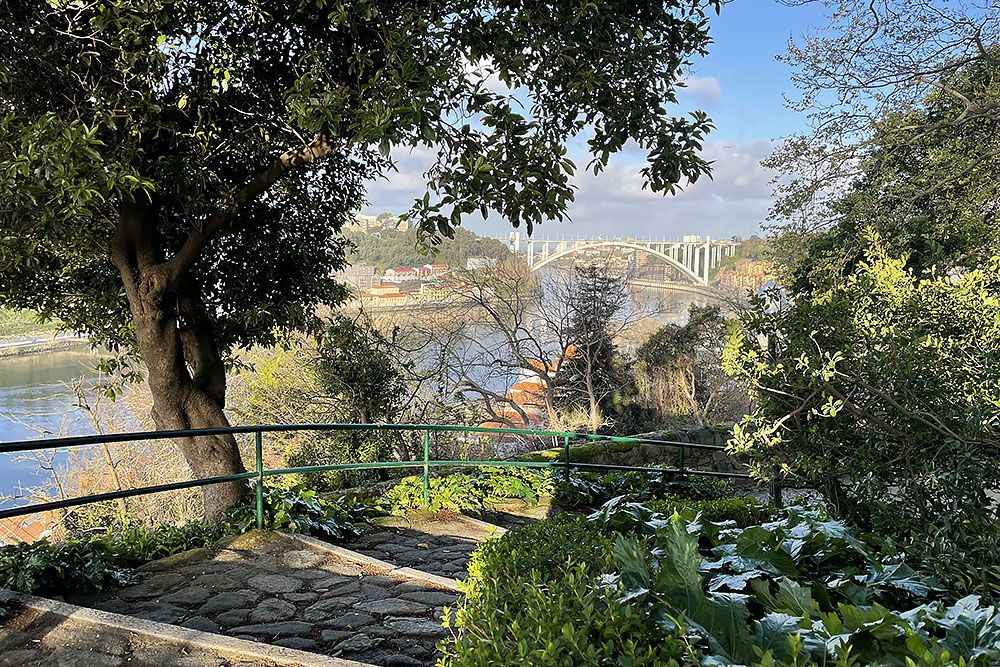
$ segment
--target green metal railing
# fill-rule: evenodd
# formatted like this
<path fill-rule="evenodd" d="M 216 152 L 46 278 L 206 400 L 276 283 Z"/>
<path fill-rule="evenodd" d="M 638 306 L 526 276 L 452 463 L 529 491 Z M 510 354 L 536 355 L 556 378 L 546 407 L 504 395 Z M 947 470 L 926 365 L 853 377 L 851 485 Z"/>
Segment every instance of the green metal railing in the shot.
<path fill-rule="evenodd" d="M 725 478 L 750 478 L 747 474 L 697 470 L 685 467 L 685 453 L 687 449 L 724 450 L 723 446 L 636 437 L 611 436 L 560 431 L 507 428 L 417 424 L 292 424 L 223 427 L 167 431 L 156 431 L 15 441 L 0 444 L 0 454 L 140 441 L 222 435 L 254 435 L 255 463 L 253 472 L 197 479 L 77 497 L 0 509 L 0 519 L 136 496 L 244 480 L 255 480 L 255 502 L 258 526 L 263 526 L 263 491 L 265 478 L 287 474 L 345 470 L 404 468 L 422 468 L 423 499 L 425 507 L 429 501 L 431 467 L 460 467 L 503 466 L 527 468 L 562 468 L 568 480 L 571 469 L 619 471 L 638 471 L 666 475 L 701 475 Z M 384 461 L 307 466 L 290 468 L 265 469 L 263 463 L 263 434 L 300 431 L 392 431 L 423 432 L 423 459 L 414 461 Z M 552 461 L 489 460 L 484 461 L 436 460 L 430 457 L 431 434 L 436 432 L 530 436 L 562 440 L 562 460 Z M 575 462 L 571 461 L 571 445 L 574 441 L 661 446 L 679 448 L 678 467 L 647 467 Z"/>

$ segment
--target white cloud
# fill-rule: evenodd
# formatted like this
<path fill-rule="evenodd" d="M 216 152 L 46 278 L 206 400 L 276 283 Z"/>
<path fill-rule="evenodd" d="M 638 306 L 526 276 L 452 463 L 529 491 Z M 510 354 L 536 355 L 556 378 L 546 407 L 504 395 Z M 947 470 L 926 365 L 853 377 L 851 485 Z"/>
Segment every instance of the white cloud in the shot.
<path fill-rule="evenodd" d="M 514 96 L 516 91 L 503 82 L 500 78 L 493 61 L 489 58 L 484 58 L 474 63 L 469 61 L 463 57 L 463 68 L 472 81 L 483 81 L 486 88 L 493 92 L 506 97 Z"/>
<path fill-rule="evenodd" d="M 710 104 L 716 102 L 721 98 L 722 92 L 721 85 L 717 78 L 710 76 L 691 76 L 684 80 L 684 87 L 677 89 L 681 94 L 700 104 Z"/>
<path fill-rule="evenodd" d="M 573 219 L 572 234 L 622 234 L 671 238 L 689 234 L 710 235 L 717 238 L 739 235 L 745 236 L 758 231 L 771 203 L 770 174 L 758 163 L 774 149 L 770 142 L 762 141 L 738 145 L 716 140 L 705 146 L 701 156 L 713 162 L 711 179 L 705 177 L 674 195 L 665 196 L 642 188 L 641 165 L 627 165 L 613 161 L 604 172 L 596 176 L 589 172 L 577 179 L 578 193 L 570 212 Z M 553 224 L 539 233 L 563 234 L 569 231 Z"/>
<path fill-rule="evenodd" d="M 762 141 L 734 144 L 718 140 L 707 144 L 701 155 L 713 162 L 711 179 L 705 177 L 674 195 L 665 196 L 642 189 L 641 164 L 628 159 L 612 160 L 607 169 L 597 176 L 581 169 L 587 160 L 576 156 L 580 169 L 574 182 L 577 187 L 576 200 L 569 207 L 572 223 L 544 223 L 535 233 L 540 236 L 612 234 L 674 238 L 689 234 L 709 235 L 716 239 L 736 235 L 747 236 L 758 231 L 771 203 L 770 174 L 759 164 L 774 148 L 774 142 Z M 369 187 L 370 213 L 405 211 L 423 191 L 423 175 L 433 158 L 431 151 L 424 150 L 397 156 L 400 172 L 388 175 L 388 180 L 375 182 Z M 468 220 L 468 226 L 482 233 L 505 235 L 511 230 L 507 224 L 492 215 L 488 221 Z"/>
<path fill-rule="evenodd" d="M 420 147 L 409 151 L 395 151 L 392 156 L 396 163 L 397 171 L 388 172 L 384 177 L 369 183 L 367 190 L 369 205 L 363 212 L 374 214 L 383 212 L 400 213 L 409 209 L 416 198 L 424 194 L 426 182 L 424 175 L 434 161 L 436 154 L 433 150 L 424 147 Z"/>

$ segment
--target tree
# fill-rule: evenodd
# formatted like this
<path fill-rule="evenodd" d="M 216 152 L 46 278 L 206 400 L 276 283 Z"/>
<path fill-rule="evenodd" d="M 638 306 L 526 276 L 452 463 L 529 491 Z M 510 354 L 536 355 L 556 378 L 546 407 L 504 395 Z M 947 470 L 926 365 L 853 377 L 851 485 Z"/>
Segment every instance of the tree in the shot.
<path fill-rule="evenodd" d="M 473 330 L 464 332 L 465 343 L 450 357 L 461 378 L 458 389 L 480 398 L 494 421 L 519 429 L 531 423 L 522 403 L 507 394 L 507 389 L 524 379 L 537 380 L 537 388 L 533 390 L 532 402 L 544 413 L 545 422 L 552 428 L 559 428 L 563 422 L 558 403 L 558 375 L 567 358 L 566 351 L 571 345 L 569 334 L 572 311 L 563 280 L 558 276 L 535 273 L 520 259 L 510 257 L 483 271 L 465 271 L 458 274 L 453 293 L 461 309 L 456 320 L 464 330 L 471 323 Z M 493 336 L 483 336 L 475 328 L 475 324 L 484 324 Z"/>
<path fill-rule="evenodd" d="M 454 319 L 464 344 L 454 346 L 449 363 L 462 378 L 457 388 L 482 402 L 494 422 L 520 428 L 531 424 L 534 416 L 551 428 L 567 430 L 584 427 L 596 431 L 606 423 L 622 380 L 616 342 L 623 332 L 650 313 L 625 307 L 629 297 L 624 281 L 610 274 L 606 267 L 582 267 L 571 272 L 531 270 L 521 259 L 511 258 L 482 271 L 459 272 L 453 293 L 462 310 Z"/>
<path fill-rule="evenodd" d="M 387 4 L 370 0 L 235 5 L 227 0 L 114 0 L 98 3 L 0 0 L 0 305 L 36 310 L 124 355 L 118 368 L 135 370 L 127 359 L 142 359 L 152 392 L 156 425 L 165 429 L 225 426 L 226 364 L 234 348 L 273 344 L 295 331 L 317 331 L 316 303 L 335 303 L 343 296 L 330 277 L 344 262 L 345 243 L 335 233 L 364 200 L 365 183 L 392 168 L 391 149 L 425 145 L 437 150 L 437 161 L 427 174 L 427 191 L 409 214 L 429 239 L 450 235 L 467 214 L 493 211 L 516 226 L 563 218 L 573 194 L 566 143 L 585 130 L 595 172 L 631 139 L 650 152 L 643 176 L 653 190 L 668 191 L 707 172 L 708 164 L 696 154 L 711 123 L 702 112 L 681 119 L 666 112 L 686 61 L 709 46 L 707 9 L 719 10 L 720 0 L 537 4 L 457 1 Z M 234 438 L 207 436 L 176 441 L 196 476 L 210 477 L 244 470 Z M 205 513 L 212 518 L 241 498 L 243 485 L 235 482 L 205 487 Z M 488 87 L 492 74 L 522 98 Z"/>
<path fill-rule="evenodd" d="M 361 318 L 351 319 L 344 316 L 335 316 L 326 331 L 318 348 L 317 365 L 317 380 L 326 395 L 339 397 L 342 421 L 366 424 L 391 421 L 393 414 L 399 411 L 405 391 L 405 368 L 398 367 L 392 353 L 393 342 Z"/>
<path fill-rule="evenodd" d="M 352 319 L 338 315 L 329 325 L 318 347 L 315 369 L 320 392 L 326 402 L 335 407 L 335 422 L 364 424 L 393 423 L 404 407 L 407 395 L 406 376 L 412 372 L 413 361 L 397 362 L 393 353 L 393 342 L 362 318 Z M 340 456 L 336 462 L 379 461 L 408 458 L 403 434 L 395 432 L 343 432 L 327 434 L 317 440 L 318 447 L 312 447 L 313 452 L 321 448 L 335 450 Z M 300 454 L 294 465 L 316 465 L 316 462 L 306 462 Z M 385 470 L 378 470 L 381 479 L 388 479 Z"/>
<path fill-rule="evenodd" d="M 612 273 L 606 265 L 591 263 L 574 268 L 574 278 L 566 292 L 571 315 L 566 336 L 569 341 L 565 360 L 555 378 L 560 401 L 570 407 L 585 406 L 589 431 L 596 432 L 604 424 L 608 400 L 620 382 L 615 363 L 617 352 L 615 337 L 633 318 L 623 311 L 629 300 L 628 290 L 623 278 Z"/>
<path fill-rule="evenodd" d="M 796 107 L 808 113 L 812 131 L 789 139 L 764 164 L 778 170 L 777 199 L 770 216 L 783 233 L 772 242 L 786 287 L 798 292 L 847 276 L 864 259 L 866 227 L 875 227 L 892 253 L 906 258 L 916 273 L 930 267 L 977 266 L 1000 248 L 997 223 L 997 181 L 1000 174 L 1000 51 L 997 13 L 984 7 L 919 0 L 903 3 L 836 2 L 829 28 L 791 46 L 786 59 L 794 68 L 793 79 L 803 94 Z"/>
<path fill-rule="evenodd" d="M 946 551 L 979 550 L 975 544 L 996 521 L 994 495 L 1000 486 L 1000 390 L 995 379 L 1000 357 L 1000 258 L 960 276 L 936 274 L 917 276 L 906 269 L 906 259 L 887 256 L 876 237 L 869 237 L 870 249 L 859 270 L 840 285 L 798 298 L 786 312 L 747 311 L 740 328 L 733 331 L 724 359 L 726 370 L 751 386 L 755 407 L 734 430 L 733 451 L 750 456 L 752 473 L 765 479 L 784 474 L 823 492 L 832 508 L 866 529 L 914 543 L 926 555 L 930 544 L 963 545 Z M 770 338 L 770 353 L 759 341 Z"/>
<path fill-rule="evenodd" d="M 320 337 L 299 337 L 285 349 L 257 349 L 245 354 L 245 365 L 253 370 L 236 374 L 230 393 L 231 410 L 248 424 L 352 423 L 383 424 L 432 423 L 474 423 L 476 415 L 467 413 L 466 406 L 454 399 L 447 368 L 438 357 L 438 349 L 447 349 L 452 339 L 448 331 L 419 320 L 411 314 L 394 322 L 377 319 L 362 311 L 347 315 L 334 315 Z M 266 440 L 265 459 L 274 455 L 274 468 L 395 460 L 412 460 L 421 450 L 415 433 L 407 431 L 305 431 L 271 434 Z M 327 471 L 296 476 L 321 489 L 334 490 L 376 479 L 375 471 Z M 387 478 L 379 470 L 376 478 Z"/>
<path fill-rule="evenodd" d="M 737 415 L 742 416 L 746 412 L 745 388 L 739 387 L 722 373 L 721 360 L 729 326 L 719 306 L 701 306 L 691 304 L 688 320 L 684 325 L 667 324 L 658 329 L 637 350 L 631 374 L 636 385 L 639 402 L 657 419 L 656 427 L 672 422 L 693 420 L 700 425 L 730 421 Z"/>

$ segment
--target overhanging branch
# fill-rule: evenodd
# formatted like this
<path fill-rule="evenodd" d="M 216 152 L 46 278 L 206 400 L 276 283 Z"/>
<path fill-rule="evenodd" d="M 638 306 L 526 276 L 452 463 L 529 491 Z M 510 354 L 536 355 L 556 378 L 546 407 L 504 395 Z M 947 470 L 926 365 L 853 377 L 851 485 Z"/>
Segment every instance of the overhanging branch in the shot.
<path fill-rule="evenodd" d="M 207 244 L 228 226 L 242 207 L 254 200 L 284 175 L 297 167 L 314 163 L 332 154 L 336 145 L 326 133 L 316 136 L 311 142 L 285 152 L 276 158 L 267 168 L 260 172 L 229 198 L 225 206 L 210 216 L 202 227 L 191 232 L 178 252 L 164 264 L 170 276 L 175 278 L 181 275 L 191 267 Z"/>

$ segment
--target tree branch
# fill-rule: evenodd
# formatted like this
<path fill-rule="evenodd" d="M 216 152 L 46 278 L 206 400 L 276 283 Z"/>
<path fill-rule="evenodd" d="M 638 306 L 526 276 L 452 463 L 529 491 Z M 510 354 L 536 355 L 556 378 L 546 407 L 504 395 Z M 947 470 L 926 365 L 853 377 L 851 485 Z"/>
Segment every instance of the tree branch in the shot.
<path fill-rule="evenodd" d="M 165 265 L 169 275 L 175 279 L 189 269 L 197 259 L 204 247 L 232 221 L 241 208 L 255 199 L 263 193 L 274 183 L 287 173 L 300 166 L 314 163 L 332 154 L 336 147 L 332 139 L 325 133 L 320 133 L 309 143 L 290 150 L 277 157 L 266 169 L 260 172 L 240 189 L 229 199 L 224 207 L 209 217 L 205 224 L 199 229 L 192 230 L 181 248 Z"/>

